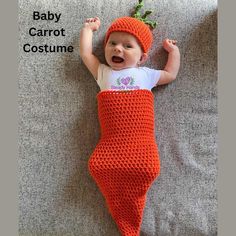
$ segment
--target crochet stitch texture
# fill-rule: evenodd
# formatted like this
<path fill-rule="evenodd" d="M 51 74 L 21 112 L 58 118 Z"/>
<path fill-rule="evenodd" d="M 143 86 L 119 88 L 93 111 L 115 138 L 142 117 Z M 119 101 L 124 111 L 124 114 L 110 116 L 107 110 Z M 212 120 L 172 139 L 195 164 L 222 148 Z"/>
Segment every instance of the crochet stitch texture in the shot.
<path fill-rule="evenodd" d="M 97 96 L 98 102 L 98 113 L 101 129 L 101 137 L 96 147 L 89 160 L 88 166 L 91 175 L 95 180 L 106 201 L 109 210 L 120 231 L 123 236 L 138 236 L 140 232 L 147 191 L 160 172 L 160 164 L 157 145 L 155 141 L 154 122 L 154 98 L 151 91 L 143 89 L 139 90 L 119 91 L 109 90 L 99 92 Z"/>
<path fill-rule="evenodd" d="M 113 21 L 106 34 L 105 39 L 105 45 L 107 42 L 109 37 L 112 32 L 117 32 L 117 31 L 130 33 L 131 34 L 136 37 L 142 48 L 144 53 L 147 53 L 151 46 L 153 41 L 153 38 L 152 33 L 148 25 L 137 19 L 132 17 L 120 17 Z"/>

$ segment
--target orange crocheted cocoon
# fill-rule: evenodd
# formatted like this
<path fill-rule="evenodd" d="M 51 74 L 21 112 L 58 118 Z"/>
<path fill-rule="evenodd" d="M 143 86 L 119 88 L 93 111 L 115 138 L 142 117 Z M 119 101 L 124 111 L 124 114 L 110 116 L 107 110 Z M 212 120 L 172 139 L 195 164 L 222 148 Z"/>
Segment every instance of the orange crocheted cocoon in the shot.
<path fill-rule="evenodd" d="M 160 165 L 157 145 L 155 141 L 154 122 L 154 101 L 152 92 L 148 90 L 112 91 L 102 91 L 97 95 L 98 103 L 98 112 L 101 129 L 101 138 L 90 158 L 89 163 L 89 169 L 90 173 L 95 180 L 100 190 L 105 197 L 108 208 L 120 231 L 123 236 L 137 236 L 139 235 L 147 192 L 152 183 L 159 174 L 160 170 Z"/>

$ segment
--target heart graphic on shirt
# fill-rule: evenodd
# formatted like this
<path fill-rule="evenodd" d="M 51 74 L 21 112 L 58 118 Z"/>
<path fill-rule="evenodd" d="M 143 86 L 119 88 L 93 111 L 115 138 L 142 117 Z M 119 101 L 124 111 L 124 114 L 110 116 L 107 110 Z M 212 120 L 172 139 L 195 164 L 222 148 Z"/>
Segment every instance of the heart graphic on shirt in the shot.
<path fill-rule="evenodd" d="M 131 77 L 126 77 L 121 79 L 121 83 L 125 85 L 128 85 L 131 79 Z"/>

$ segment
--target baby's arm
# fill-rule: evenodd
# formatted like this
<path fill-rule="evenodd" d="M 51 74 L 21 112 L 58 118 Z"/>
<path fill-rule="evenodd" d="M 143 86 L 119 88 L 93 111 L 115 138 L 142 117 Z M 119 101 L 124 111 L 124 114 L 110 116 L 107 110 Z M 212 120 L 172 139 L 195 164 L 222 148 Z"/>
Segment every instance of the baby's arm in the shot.
<path fill-rule="evenodd" d="M 88 18 L 85 23 L 80 33 L 80 55 L 84 63 L 95 78 L 97 79 L 97 75 L 98 67 L 100 63 L 96 56 L 93 55 L 92 48 L 92 43 L 93 31 L 97 31 L 100 26 L 100 21 L 98 17 L 94 17 L 96 18 Z"/>
<path fill-rule="evenodd" d="M 176 46 L 176 42 L 175 40 L 165 39 L 163 42 L 163 46 L 165 50 L 169 53 L 168 55 L 168 59 L 167 63 L 165 67 L 161 72 L 160 78 L 157 84 L 157 85 L 161 85 L 169 83 L 176 79 L 177 74 L 178 74 L 180 63 L 180 53 L 178 47 Z"/>

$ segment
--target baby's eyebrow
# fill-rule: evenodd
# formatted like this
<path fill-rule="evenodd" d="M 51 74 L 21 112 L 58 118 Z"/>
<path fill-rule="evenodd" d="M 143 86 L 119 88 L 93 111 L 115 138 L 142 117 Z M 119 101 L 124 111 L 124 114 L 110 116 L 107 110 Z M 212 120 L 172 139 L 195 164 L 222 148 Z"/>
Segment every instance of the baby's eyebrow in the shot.
<path fill-rule="evenodd" d="M 122 42 L 127 43 L 132 43 L 132 41 L 130 40 L 125 40 Z"/>
<path fill-rule="evenodd" d="M 123 44 L 126 44 L 132 45 L 134 44 L 130 41 L 128 41 Z"/>
<path fill-rule="evenodd" d="M 109 43 L 116 43 L 116 41 L 112 39 L 107 42 Z"/>

